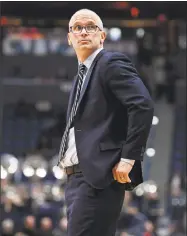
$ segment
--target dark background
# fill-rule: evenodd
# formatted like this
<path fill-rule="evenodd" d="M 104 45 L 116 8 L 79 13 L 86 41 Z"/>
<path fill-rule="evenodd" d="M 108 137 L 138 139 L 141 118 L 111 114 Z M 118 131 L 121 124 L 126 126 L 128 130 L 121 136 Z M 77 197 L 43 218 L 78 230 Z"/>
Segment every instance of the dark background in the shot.
<path fill-rule="evenodd" d="M 54 18 L 58 17 L 66 19 L 71 17 L 74 12 L 80 9 L 85 8 L 91 9 L 97 12 L 101 17 L 110 18 L 120 18 L 127 19 L 131 17 L 129 10 L 132 7 L 137 7 L 140 11 L 139 18 L 154 18 L 163 13 L 170 19 L 186 19 L 187 3 L 182 1 L 171 1 L 173 2 L 165 1 L 145 1 L 117 2 L 112 1 L 110 2 L 100 2 L 95 1 L 85 2 L 71 1 L 73 2 L 61 1 L 57 2 L 53 1 L 49 2 L 33 2 L 29 1 L 23 2 L 18 2 L 11 1 L 9 2 L 1 2 L 2 14 L 10 16 L 12 15 L 16 16 L 35 17 L 54 17 Z M 39 10 L 42 8 L 42 11 Z"/>

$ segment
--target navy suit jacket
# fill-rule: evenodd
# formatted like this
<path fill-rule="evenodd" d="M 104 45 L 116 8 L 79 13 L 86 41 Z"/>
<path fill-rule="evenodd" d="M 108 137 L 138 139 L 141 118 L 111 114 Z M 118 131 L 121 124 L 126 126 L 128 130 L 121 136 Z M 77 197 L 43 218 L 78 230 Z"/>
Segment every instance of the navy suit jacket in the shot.
<path fill-rule="evenodd" d="M 136 70 L 128 57 L 120 53 L 109 52 L 103 49 L 96 57 L 92 64 L 90 69 L 87 74 L 81 93 L 77 113 L 73 124 L 75 129 L 75 138 L 78 157 L 82 171 L 86 181 L 95 188 L 102 189 L 106 187 L 113 181 L 112 168 L 119 162 L 121 158 L 136 160 L 134 165 L 130 173 L 131 183 L 123 184 L 125 190 L 131 190 L 143 181 L 142 174 L 141 163 L 145 149 L 148 136 L 152 122 L 153 114 L 153 102 L 148 91 L 139 77 Z M 73 102 L 76 85 L 76 78 L 70 94 L 67 116 L 68 119 Z"/>

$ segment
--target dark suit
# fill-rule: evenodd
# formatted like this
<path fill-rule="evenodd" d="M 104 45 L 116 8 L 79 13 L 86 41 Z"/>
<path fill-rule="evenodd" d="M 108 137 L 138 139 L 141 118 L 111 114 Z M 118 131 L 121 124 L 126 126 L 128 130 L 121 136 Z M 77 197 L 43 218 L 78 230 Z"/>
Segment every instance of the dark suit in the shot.
<path fill-rule="evenodd" d="M 124 54 L 109 52 L 102 50 L 96 57 L 87 74 L 81 93 L 78 110 L 73 125 L 75 129 L 75 136 L 77 152 L 82 172 L 82 175 L 70 176 L 66 191 L 66 196 L 68 207 L 68 214 L 71 215 L 72 210 L 75 218 L 71 221 L 71 236 L 86 236 L 90 235 L 97 236 L 110 236 L 114 234 L 115 225 L 111 225 L 118 218 L 123 200 L 124 190 L 131 190 L 143 181 L 142 177 L 141 160 L 142 162 L 147 139 L 152 122 L 153 112 L 153 102 L 148 92 L 129 59 Z M 113 180 L 112 169 L 120 160 L 120 158 L 124 158 L 136 160 L 130 175 L 132 183 L 128 184 L 120 184 Z M 92 227 L 87 224 L 93 225 L 97 228 L 104 224 L 110 224 L 111 228 L 107 233 L 103 225 L 103 231 L 92 231 L 92 235 L 85 231 L 81 233 L 81 227 L 85 228 Z M 72 205 L 71 197 L 78 184 L 82 190 L 76 190 L 76 194 L 80 194 L 85 201 L 77 201 L 76 204 Z M 67 115 L 68 119 L 72 105 L 75 92 L 76 82 L 75 80 L 70 96 Z M 92 207 L 96 208 L 99 203 L 103 208 L 95 215 Z M 100 198 L 100 202 L 92 202 L 89 209 L 89 202 L 96 198 Z M 97 217 L 98 222 L 91 223 L 94 217 Z M 106 213 L 109 206 L 112 208 L 111 212 Z M 81 218 L 80 214 L 86 216 L 82 219 L 78 220 L 77 218 Z M 83 225 L 78 229 L 77 224 Z M 76 206 L 76 214 L 74 210 Z"/>

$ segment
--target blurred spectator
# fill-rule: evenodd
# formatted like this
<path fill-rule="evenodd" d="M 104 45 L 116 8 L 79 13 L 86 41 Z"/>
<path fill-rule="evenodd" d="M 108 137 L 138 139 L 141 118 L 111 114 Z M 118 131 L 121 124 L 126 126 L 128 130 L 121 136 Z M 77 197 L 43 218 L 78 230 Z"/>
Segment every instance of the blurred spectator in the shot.
<path fill-rule="evenodd" d="M 47 236 L 51 236 L 53 235 L 52 230 L 53 225 L 52 224 L 52 220 L 50 218 L 46 217 L 45 217 L 41 219 L 40 226 L 40 230 L 38 231 L 37 236 L 45 236 L 43 235 Z"/>
<path fill-rule="evenodd" d="M 145 214 L 148 218 L 153 224 L 156 224 L 157 222 L 158 217 L 161 216 L 163 211 L 160 205 L 160 201 L 159 197 L 158 192 L 154 192 L 156 193 L 147 193 L 146 197 L 144 201 L 144 212 Z"/>
<path fill-rule="evenodd" d="M 173 224 L 175 223 L 171 224 L 169 230 L 170 228 L 170 232 L 169 236 L 184 236 L 185 231 L 184 233 L 182 232 L 181 231 L 177 224 Z"/>
<path fill-rule="evenodd" d="M 61 218 L 58 226 L 58 227 L 54 229 L 53 234 L 55 236 L 66 236 L 67 234 L 67 222 L 68 224 L 67 219 L 68 218 L 65 217 Z"/>
<path fill-rule="evenodd" d="M 184 231 L 183 219 L 185 218 L 186 204 L 186 196 L 184 192 L 179 188 L 175 188 L 171 190 L 170 207 L 170 215 L 171 219 L 174 224 L 175 228 L 177 227 L 178 228 L 178 232 L 184 232 Z"/>
<path fill-rule="evenodd" d="M 120 216 L 118 226 L 118 231 L 122 232 L 120 233 L 126 232 L 131 235 L 138 236 L 143 236 L 144 230 L 144 224 L 147 219 L 145 215 L 140 212 L 139 211 L 136 203 L 132 201 L 126 209 L 126 212 L 122 212 L 122 213 Z"/>
<path fill-rule="evenodd" d="M 14 236 L 28 236 L 22 232 L 17 232 L 17 234 L 16 232 Z"/>
<path fill-rule="evenodd" d="M 182 182 L 182 177 L 181 179 L 180 173 L 174 173 L 171 179 L 171 185 L 170 183 L 171 188 L 172 189 L 170 190 L 175 189 L 181 188 Z"/>
<path fill-rule="evenodd" d="M 9 219 L 5 219 L 4 221 L 3 219 L 2 226 L 2 236 L 13 236 L 14 234 L 14 224 L 13 220 Z"/>
<path fill-rule="evenodd" d="M 26 217 L 24 221 L 24 224 L 23 233 L 29 236 L 38 236 L 36 232 L 36 220 L 34 216 L 30 215 Z"/>
<path fill-rule="evenodd" d="M 144 236 L 156 236 L 155 229 L 155 228 L 152 222 L 150 221 L 146 221 L 144 224 L 145 229 Z"/>

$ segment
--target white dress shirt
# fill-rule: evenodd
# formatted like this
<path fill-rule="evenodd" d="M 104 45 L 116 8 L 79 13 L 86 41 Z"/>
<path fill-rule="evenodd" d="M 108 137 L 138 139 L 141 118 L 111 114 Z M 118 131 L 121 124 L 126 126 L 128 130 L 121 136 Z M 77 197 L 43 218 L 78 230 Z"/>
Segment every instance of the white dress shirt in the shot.
<path fill-rule="evenodd" d="M 64 157 L 61 162 L 61 164 L 63 168 L 74 165 L 79 163 L 78 157 L 77 154 L 76 146 L 75 135 L 74 127 L 72 127 L 69 132 L 68 139 L 67 149 L 65 153 Z M 97 55 L 103 48 L 99 48 L 88 57 L 83 63 L 86 67 L 87 69 L 87 71 L 83 78 L 83 84 L 89 69 L 90 69 L 92 63 Z M 121 160 L 130 164 L 132 164 L 132 160 L 121 158 Z M 80 62 L 79 63 L 80 65 Z"/>

